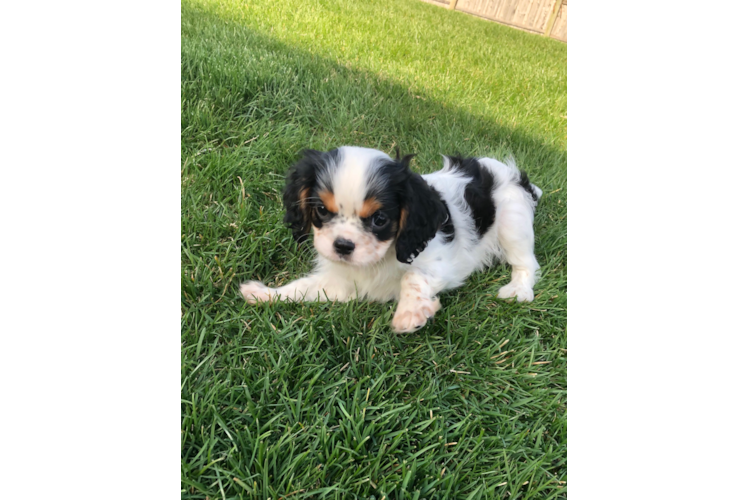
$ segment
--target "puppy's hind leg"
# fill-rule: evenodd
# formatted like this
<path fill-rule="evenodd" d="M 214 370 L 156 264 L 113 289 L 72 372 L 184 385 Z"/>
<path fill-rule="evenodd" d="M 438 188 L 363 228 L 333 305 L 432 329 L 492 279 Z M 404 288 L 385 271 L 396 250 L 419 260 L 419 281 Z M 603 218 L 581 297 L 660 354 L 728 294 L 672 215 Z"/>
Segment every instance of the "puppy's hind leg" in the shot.
<path fill-rule="evenodd" d="M 288 284 L 278 288 L 270 288 L 259 282 L 252 281 L 241 284 L 240 289 L 241 294 L 249 304 L 274 300 L 308 301 L 347 300 L 351 298 L 351 294 L 344 286 L 327 283 L 322 276 L 315 274 L 293 281 Z"/>
<path fill-rule="evenodd" d="M 533 206 L 524 194 L 521 187 L 510 186 L 505 188 L 499 207 L 497 220 L 498 226 L 499 245 L 508 264 L 512 266 L 511 282 L 499 289 L 498 298 L 505 298 L 516 297 L 517 301 L 532 301 L 534 297 L 533 288 L 539 273 L 539 265 L 534 254 Z"/>

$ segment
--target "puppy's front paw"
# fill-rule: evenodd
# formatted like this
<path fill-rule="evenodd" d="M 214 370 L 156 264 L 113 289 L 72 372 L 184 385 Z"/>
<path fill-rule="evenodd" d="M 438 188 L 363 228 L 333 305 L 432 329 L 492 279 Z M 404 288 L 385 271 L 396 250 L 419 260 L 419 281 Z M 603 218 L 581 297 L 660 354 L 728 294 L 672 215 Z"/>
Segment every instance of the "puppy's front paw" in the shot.
<path fill-rule="evenodd" d="M 524 285 L 515 282 L 511 282 L 498 290 L 498 298 L 505 299 L 515 297 L 518 302 L 531 302 L 534 298 L 533 289 Z"/>
<path fill-rule="evenodd" d="M 395 332 L 400 333 L 413 332 L 425 325 L 428 319 L 432 318 L 441 306 L 438 297 L 432 300 L 420 298 L 416 300 L 399 303 L 397 309 L 393 318 L 392 327 Z"/>
<path fill-rule="evenodd" d="M 240 285 L 240 291 L 242 295 L 249 304 L 254 304 L 258 302 L 263 302 L 271 300 L 272 296 L 270 288 L 259 282 L 255 281 L 250 281 Z"/>

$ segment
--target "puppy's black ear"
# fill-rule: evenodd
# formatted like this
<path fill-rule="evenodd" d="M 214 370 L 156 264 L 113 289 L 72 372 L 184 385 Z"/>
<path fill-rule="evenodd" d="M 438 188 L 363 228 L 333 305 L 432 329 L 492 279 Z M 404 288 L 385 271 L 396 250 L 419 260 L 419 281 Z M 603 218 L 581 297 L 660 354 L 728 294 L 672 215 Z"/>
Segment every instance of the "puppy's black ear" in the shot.
<path fill-rule="evenodd" d="M 316 183 L 319 170 L 323 167 L 325 153 L 314 150 L 304 150 L 302 159 L 289 170 L 283 200 L 286 211 L 284 221 L 292 231 L 294 239 L 299 243 L 303 242 L 309 235 L 311 223 L 311 208 L 309 198 Z"/>
<path fill-rule="evenodd" d="M 407 155 L 400 161 L 405 169 L 405 178 L 402 185 L 403 191 L 399 231 L 396 243 L 396 255 L 398 262 L 409 263 L 423 251 L 430 240 L 434 238 L 441 225 L 446 222 L 449 215 L 437 192 L 427 184 L 421 176 L 408 170 L 408 164 L 413 155 Z"/>

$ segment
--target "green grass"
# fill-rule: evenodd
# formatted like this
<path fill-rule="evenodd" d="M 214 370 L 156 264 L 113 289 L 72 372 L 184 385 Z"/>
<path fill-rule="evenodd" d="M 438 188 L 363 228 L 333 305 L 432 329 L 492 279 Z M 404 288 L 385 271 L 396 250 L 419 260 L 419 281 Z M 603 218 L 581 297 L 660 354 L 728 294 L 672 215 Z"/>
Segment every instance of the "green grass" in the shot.
<path fill-rule="evenodd" d="M 267 498 L 393 499 L 566 498 L 566 45 L 416 0 L 346 1 L 257 0 L 245 3 L 183 0 L 182 11 L 182 499 Z M 441 295 L 442 308 L 434 322 L 413 335 L 394 335 L 389 327 L 395 305 L 362 302 L 246 305 L 237 291 L 240 282 L 255 278 L 278 286 L 310 270 L 311 246 L 297 247 L 282 223 L 281 191 L 285 172 L 303 148 L 327 149 L 346 144 L 417 153 L 413 169 L 424 173 L 441 167 L 439 152 L 500 157 L 510 153 L 544 191 L 536 217 L 536 252 L 544 274 L 531 305 L 499 301 L 495 294 L 509 279 L 509 269 L 500 265 L 471 277 L 465 286 Z"/>

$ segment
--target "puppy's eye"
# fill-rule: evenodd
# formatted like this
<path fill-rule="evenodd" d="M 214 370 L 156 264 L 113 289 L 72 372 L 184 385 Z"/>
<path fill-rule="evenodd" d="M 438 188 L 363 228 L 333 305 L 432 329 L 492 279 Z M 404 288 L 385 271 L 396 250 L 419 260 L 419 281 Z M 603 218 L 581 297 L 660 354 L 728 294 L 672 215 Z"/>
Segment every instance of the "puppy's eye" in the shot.
<path fill-rule="evenodd" d="M 329 213 L 329 212 L 324 206 L 320 205 L 316 207 L 317 214 L 321 217 L 325 217 L 330 214 Z"/>
<path fill-rule="evenodd" d="M 376 211 L 371 217 L 371 223 L 374 229 L 378 229 L 383 227 L 389 222 L 389 218 L 385 214 L 380 211 Z"/>

